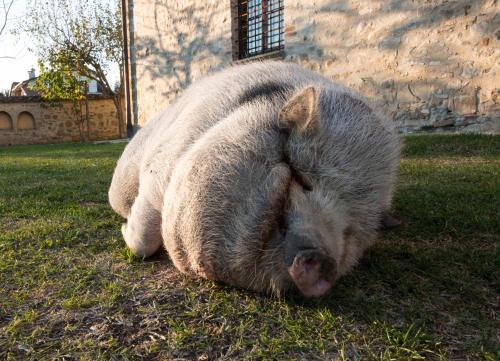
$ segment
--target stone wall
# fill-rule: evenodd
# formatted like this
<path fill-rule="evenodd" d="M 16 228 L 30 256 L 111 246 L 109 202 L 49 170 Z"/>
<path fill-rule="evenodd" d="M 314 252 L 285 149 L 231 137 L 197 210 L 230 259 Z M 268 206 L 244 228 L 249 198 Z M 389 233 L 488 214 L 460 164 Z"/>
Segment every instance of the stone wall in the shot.
<path fill-rule="evenodd" d="M 497 0 L 455 1 L 433 0 L 332 1 L 322 0 L 307 2 L 296 0 L 287 0 L 285 17 L 286 45 L 286 59 L 297 62 L 358 90 L 384 107 L 402 131 L 427 130 L 455 127 L 464 131 L 500 132 L 500 75 L 499 56 L 500 18 Z"/>
<path fill-rule="evenodd" d="M 426 131 L 450 131 L 500 133 L 500 25 L 499 4 L 497 0 L 369 0 L 317 0 L 313 1 L 285 0 L 285 44 L 284 59 L 298 63 L 359 91 L 385 110 L 403 132 Z M 134 65 L 137 71 L 137 103 L 139 124 L 144 124 L 152 115 L 172 101 L 180 90 L 202 75 L 232 64 L 231 37 L 231 1 L 159 0 L 155 2 L 139 0 L 134 2 Z"/>
<path fill-rule="evenodd" d="M 143 125 L 157 112 L 165 107 L 184 88 L 197 79 L 211 71 L 217 70 L 231 62 L 232 58 L 231 33 L 231 13 L 229 1 L 211 0 L 202 1 L 182 0 L 159 0 L 155 1 L 143 0 L 133 0 L 134 17 L 133 22 L 135 47 L 132 51 L 136 68 L 138 125 Z"/>
<path fill-rule="evenodd" d="M 122 138 L 119 134 L 116 112 L 112 99 L 106 98 L 96 98 L 89 100 L 89 121 L 79 122 L 73 115 L 71 102 L 63 102 L 58 106 L 52 106 L 48 103 L 42 101 L 37 97 L 0 97 L 0 145 L 30 144 L 43 143 L 54 143 L 70 141 L 91 140 L 104 140 Z"/>

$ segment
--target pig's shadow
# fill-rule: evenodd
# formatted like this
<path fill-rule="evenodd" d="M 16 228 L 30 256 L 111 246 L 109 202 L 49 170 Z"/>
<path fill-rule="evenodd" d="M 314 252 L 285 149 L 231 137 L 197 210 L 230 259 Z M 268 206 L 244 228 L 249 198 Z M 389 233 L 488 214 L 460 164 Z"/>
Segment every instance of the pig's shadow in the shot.
<path fill-rule="evenodd" d="M 478 254 L 477 258 L 471 257 L 469 247 L 457 245 L 457 240 L 420 240 L 399 242 L 394 235 L 371 248 L 352 272 L 339 280 L 329 295 L 321 299 L 306 299 L 296 296 L 289 297 L 286 301 L 291 304 L 320 309 L 327 308 L 335 315 L 340 315 L 358 324 L 370 325 L 375 322 L 402 325 L 413 325 L 424 328 L 427 333 L 440 335 L 439 329 L 446 325 L 453 325 L 449 332 L 460 338 L 460 325 L 467 327 L 471 333 L 480 334 L 486 323 L 495 329 L 489 313 L 488 300 L 495 299 L 494 277 L 495 253 L 487 250 Z"/>
<path fill-rule="evenodd" d="M 405 236 L 415 226 L 407 223 L 399 229 L 383 233 L 382 240 L 368 250 L 353 271 L 339 280 L 329 295 L 319 299 L 306 299 L 297 294 L 287 294 L 283 300 L 292 306 L 322 309 L 329 309 L 333 315 L 339 315 L 357 324 L 371 325 L 375 322 L 414 325 L 425 328 L 428 333 L 438 329 L 442 323 L 452 320 L 465 323 L 470 330 L 479 332 L 484 322 L 492 323 L 485 312 L 485 317 L 478 317 L 477 308 L 485 306 L 486 300 L 494 297 L 494 277 L 495 253 L 487 249 L 470 257 L 470 246 L 452 238 L 444 239 L 442 235 L 435 234 L 421 239 L 409 239 Z M 146 261 L 160 262 L 164 266 L 173 267 L 166 250 L 162 249 Z M 267 297 L 250 291 L 238 290 L 226 285 L 219 284 L 220 290 L 243 292 L 259 297 Z M 198 283 L 194 278 L 191 282 Z"/>
<path fill-rule="evenodd" d="M 434 321 L 444 311 L 453 313 L 452 300 L 461 299 L 465 308 L 467 301 L 474 302 L 466 293 L 475 292 L 474 288 L 488 283 L 488 279 L 477 279 L 475 268 L 477 262 L 471 260 L 465 250 L 461 250 L 452 240 L 444 242 L 435 240 L 418 240 L 401 242 L 398 238 L 400 230 L 387 232 L 381 241 L 367 251 L 356 267 L 348 274 L 338 280 L 329 294 L 319 299 L 307 299 L 295 293 L 290 293 L 285 296 L 285 301 L 291 305 L 298 305 L 315 308 L 328 308 L 334 313 L 350 317 L 362 322 L 384 321 L 391 322 L 403 318 L 410 323 L 423 324 Z M 164 267 L 174 267 L 165 249 L 162 248 L 144 262 L 159 262 Z M 489 254 L 483 264 L 494 264 L 494 253 Z M 235 288 L 218 283 L 218 288 L 230 290 Z M 239 292 L 254 293 L 240 288 Z M 464 278 L 464 274 L 470 274 L 469 278 Z M 459 307 L 456 312 L 462 312 Z M 256 293 L 256 297 L 262 296 Z"/>

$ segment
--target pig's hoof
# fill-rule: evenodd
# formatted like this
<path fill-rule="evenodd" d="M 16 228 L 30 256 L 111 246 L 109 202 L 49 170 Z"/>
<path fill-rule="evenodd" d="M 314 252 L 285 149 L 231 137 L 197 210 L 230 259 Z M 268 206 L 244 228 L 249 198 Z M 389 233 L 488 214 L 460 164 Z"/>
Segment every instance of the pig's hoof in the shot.
<path fill-rule="evenodd" d="M 128 223 L 123 223 L 121 228 L 124 239 L 127 245 L 132 252 L 135 256 L 145 258 L 150 256 L 154 254 L 158 248 L 158 246 L 152 242 L 148 242 L 148 240 L 141 239 L 134 234 L 133 230 L 129 229 Z"/>
<path fill-rule="evenodd" d="M 400 226 L 403 224 L 402 220 L 401 220 L 390 213 L 386 211 L 383 215 L 381 222 L 381 229 L 386 230 L 392 229 Z"/>

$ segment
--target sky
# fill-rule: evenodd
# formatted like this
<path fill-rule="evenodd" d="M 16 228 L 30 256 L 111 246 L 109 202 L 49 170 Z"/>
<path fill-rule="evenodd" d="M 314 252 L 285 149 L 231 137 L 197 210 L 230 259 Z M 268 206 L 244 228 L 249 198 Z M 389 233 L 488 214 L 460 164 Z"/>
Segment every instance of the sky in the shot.
<path fill-rule="evenodd" d="M 11 83 L 15 81 L 21 81 L 28 78 L 28 70 L 32 68 L 37 68 L 37 59 L 35 55 L 28 50 L 30 43 L 26 36 L 15 37 L 9 33 L 22 18 L 25 12 L 26 0 L 15 0 L 10 12 L 6 28 L 0 37 L 0 91 L 6 89 L 10 89 Z M 3 19 L 3 13 L 0 13 L 0 19 Z M 13 57 L 11 58 L 4 58 L 6 57 Z"/>
<path fill-rule="evenodd" d="M 28 79 L 28 72 L 31 68 L 35 68 L 38 76 L 37 55 L 29 51 L 29 47 L 35 46 L 26 35 L 15 36 L 10 33 L 22 19 L 25 14 L 28 0 L 15 0 L 10 12 L 8 22 L 6 28 L 0 37 L 0 93 L 5 89 L 10 89 L 12 82 L 17 81 L 17 82 Z M 111 84 L 115 84 L 119 77 L 117 69 L 110 76 Z M 3 20 L 3 13 L 0 12 L 0 21 Z M 114 2 L 117 0 L 107 0 L 104 2 Z"/>

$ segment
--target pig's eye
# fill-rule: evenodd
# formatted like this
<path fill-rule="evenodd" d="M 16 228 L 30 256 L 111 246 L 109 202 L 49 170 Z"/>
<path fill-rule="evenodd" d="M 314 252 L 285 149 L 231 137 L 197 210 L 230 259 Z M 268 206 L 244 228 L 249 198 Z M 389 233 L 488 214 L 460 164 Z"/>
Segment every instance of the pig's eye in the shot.
<path fill-rule="evenodd" d="M 288 154 L 287 150 L 285 150 L 283 156 L 284 154 L 284 162 L 288 164 L 290 168 L 292 177 L 296 183 L 297 182 L 305 191 L 312 191 L 313 189 L 311 180 L 309 176 L 304 172 L 298 169 L 294 166 L 290 160 L 289 154 Z"/>
<path fill-rule="evenodd" d="M 293 179 L 299 184 L 301 185 L 303 189 L 307 191 L 311 191 L 313 190 L 312 183 L 310 179 L 307 175 L 302 172 L 299 171 L 293 167 L 291 167 L 291 171 Z"/>

